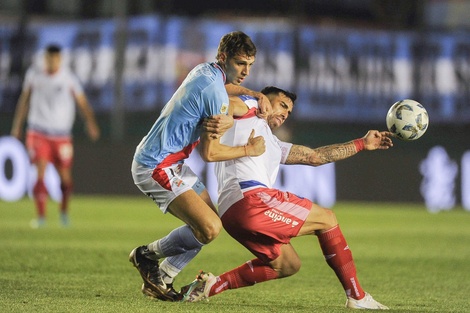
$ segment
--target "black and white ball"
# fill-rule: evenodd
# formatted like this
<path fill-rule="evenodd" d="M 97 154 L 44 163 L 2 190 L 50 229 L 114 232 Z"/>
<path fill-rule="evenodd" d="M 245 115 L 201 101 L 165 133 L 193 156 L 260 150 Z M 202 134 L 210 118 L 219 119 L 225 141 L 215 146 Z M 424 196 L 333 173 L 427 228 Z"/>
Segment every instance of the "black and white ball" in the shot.
<path fill-rule="evenodd" d="M 411 141 L 420 138 L 427 130 L 429 123 L 429 117 L 427 112 L 423 105 L 416 101 L 407 99 L 396 102 L 392 105 L 389 110 L 386 117 L 386 123 L 388 130 L 394 134 L 398 138 L 405 141 Z"/>

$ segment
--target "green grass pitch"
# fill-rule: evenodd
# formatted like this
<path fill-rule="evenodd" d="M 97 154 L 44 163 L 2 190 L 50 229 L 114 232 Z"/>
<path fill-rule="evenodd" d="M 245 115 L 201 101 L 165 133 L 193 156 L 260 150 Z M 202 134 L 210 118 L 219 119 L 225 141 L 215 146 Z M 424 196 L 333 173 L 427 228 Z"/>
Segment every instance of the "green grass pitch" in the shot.
<path fill-rule="evenodd" d="M 142 296 L 140 290 L 141 278 L 128 260 L 128 254 L 137 245 L 148 243 L 166 234 L 181 223 L 170 215 L 163 215 L 151 201 L 144 197 L 76 196 L 72 198 L 71 223 L 69 228 L 60 228 L 56 203 L 49 203 L 47 227 L 33 231 L 28 224 L 34 216 L 33 202 L 29 199 L 12 203 L 0 202 L 0 312 L 177 312 L 270 312 L 351 312 L 344 308 L 345 297 L 341 287 L 333 272 L 324 262 L 316 237 L 295 238 L 292 242 L 303 261 L 300 272 L 289 278 L 267 282 L 251 287 L 228 291 L 201 303 L 170 303 L 151 300 Z M 470 312 L 470 214 L 461 209 L 437 214 L 428 214 L 422 205 L 408 204 L 337 203 L 334 208 L 355 259 L 359 279 L 364 289 L 372 294 L 377 300 L 390 307 L 392 312 Z M 218 274 L 241 264 L 253 256 L 223 231 L 214 242 L 207 246 L 179 276 L 175 284 L 177 288 L 193 280 L 198 271 L 202 269 Z"/>

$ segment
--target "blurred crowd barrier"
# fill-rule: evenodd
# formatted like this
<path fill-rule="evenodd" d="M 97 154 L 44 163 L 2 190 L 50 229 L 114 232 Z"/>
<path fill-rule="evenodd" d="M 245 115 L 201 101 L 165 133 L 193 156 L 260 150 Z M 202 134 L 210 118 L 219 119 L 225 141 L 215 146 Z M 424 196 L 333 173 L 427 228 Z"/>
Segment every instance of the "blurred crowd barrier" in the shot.
<path fill-rule="evenodd" d="M 296 24 L 282 19 L 225 21 L 152 15 L 128 18 L 122 31 L 114 19 L 50 23 L 35 22 L 29 25 L 19 34 L 13 24 L 0 26 L 0 112 L 10 112 L 14 109 L 26 66 L 39 61 L 42 47 L 52 42 L 62 45 L 66 53 L 66 62 L 80 78 L 95 109 L 102 112 L 112 111 L 116 103 L 115 81 L 117 40 L 118 36 L 125 36 L 124 59 L 122 78 L 125 111 L 158 110 L 164 105 L 190 69 L 200 62 L 214 60 L 219 40 L 225 33 L 235 30 L 243 30 L 252 37 L 258 48 L 257 60 L 250 76 L 246 81 L 247 88 L 260 89 L 267 85 L 276 85 L 296 92 L 299 96 L 293 117 L 298 120 L 375 121 L 383 119 L 389 106 L 398 100 L 406 98 L 415 99 L 426 106 L 434 123 L 464 123 L 470 121 L 470 37 L 468 32 L 430 32 L 369 30 Z"/>

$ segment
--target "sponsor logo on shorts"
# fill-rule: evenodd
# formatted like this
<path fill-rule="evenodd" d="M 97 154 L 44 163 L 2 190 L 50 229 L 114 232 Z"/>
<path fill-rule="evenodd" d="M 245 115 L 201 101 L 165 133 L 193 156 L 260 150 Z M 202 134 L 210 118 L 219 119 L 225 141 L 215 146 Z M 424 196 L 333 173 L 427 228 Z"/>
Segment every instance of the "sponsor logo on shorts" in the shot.
<path fill-rule="evenodd" d="M 274 209 L 270 209 L 265 211 L 264 214 L 270 218 L 275 222 L 280 222 L 284 223 L 288 225 L 292 225 L 293 228 L 299 224 L 297 221 L 295 221 L 288 217 L 286 217 L 280 212 Z"/>

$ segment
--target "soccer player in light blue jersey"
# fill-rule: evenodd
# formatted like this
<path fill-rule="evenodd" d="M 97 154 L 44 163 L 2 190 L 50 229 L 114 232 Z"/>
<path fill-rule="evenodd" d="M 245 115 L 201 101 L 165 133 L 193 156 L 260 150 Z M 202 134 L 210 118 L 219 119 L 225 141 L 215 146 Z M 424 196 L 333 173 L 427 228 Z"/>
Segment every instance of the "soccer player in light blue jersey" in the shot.
<path fill-rule="evenodd" d="M 248 75 L 255 60 L 256 48 L 248 35 L 238 31 L 224 35 L 219 44 L 216 61 L 200 64 L 191 71 L 166 105 L 150 130 L 137 147 L 132 164 L 132 176 L 137 187 L 155 202 L 163 213 L 168 212 L 185 223 L 182 227 L 176 228 L 164 237 L 148 244 L 137 247 L 131 251 L 129 259 L 137 269 L 143 278 L 142 292 L 151 297 L 166 301 L 179 301 L 181 296 L 173 287 L 174 278 L 197 254 L 203 246 L 216 238 L 222 227 L 216 210 L 204 185 L 195 174 L 184 162 L 197 145 L 201 145 L 201 156 L 206 162 L 221 161 L 248 156 L 261 155 L 265 150 L 264 138 L 256 135 L 252 132 L 243 145 L 233 147 L 220 144 L 219 137 L 234 124 L 230 111 L 227 89 L 232 94 L 248 94 L 260 99 L 261 116 L 270 110 L 269 100 L 262 94 L 239 86 Z M 206 122 L 203 127 L 204 118 Z"/>

